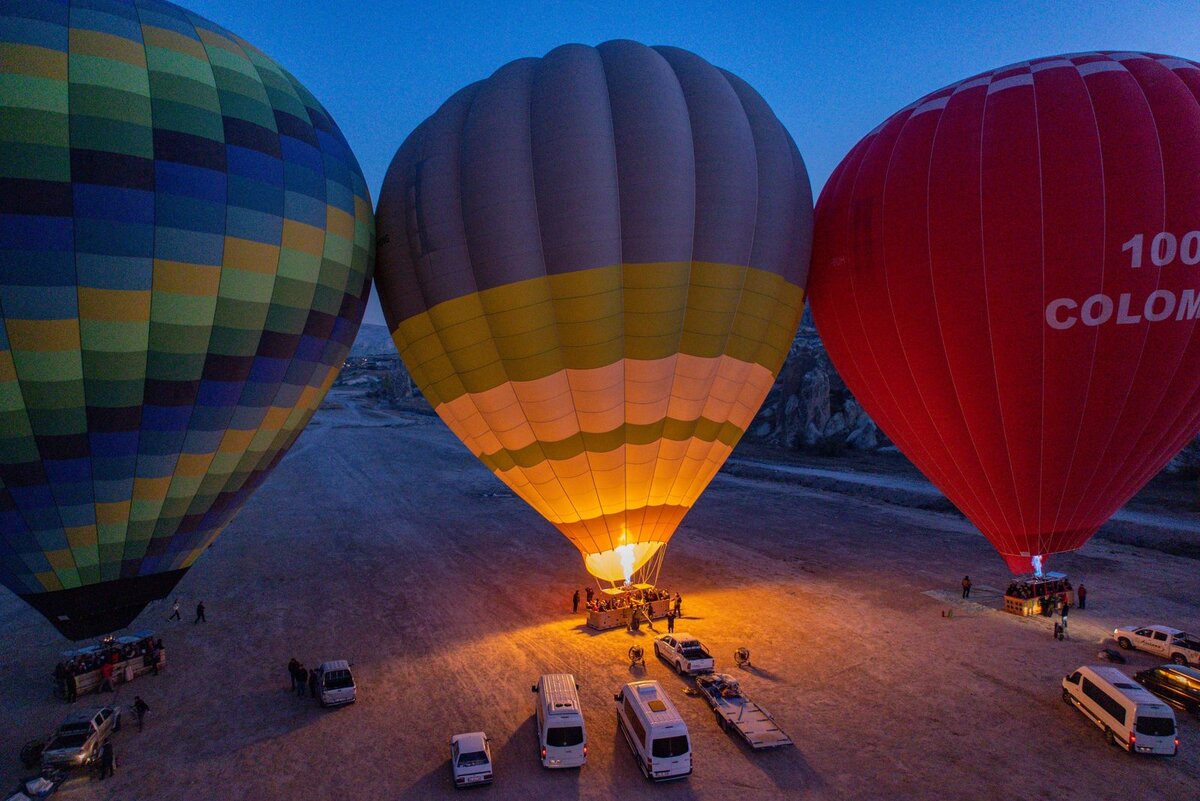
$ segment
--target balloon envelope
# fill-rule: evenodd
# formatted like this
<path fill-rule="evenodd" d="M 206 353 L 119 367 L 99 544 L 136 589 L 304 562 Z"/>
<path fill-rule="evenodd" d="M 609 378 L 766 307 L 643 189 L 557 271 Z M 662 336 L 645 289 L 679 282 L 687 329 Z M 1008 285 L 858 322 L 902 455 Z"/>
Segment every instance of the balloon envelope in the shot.
<path fill-rule="evenodd" d="M 1200 340 L 1194 337 L 1200 288 L 1200 69 L 1193 62 L 1161 55 L 1113 52 L 1057 56 L 1005 67 L 936 91 L 894 115 L 858 143 L 830 178 L 819 203 L 811 293 L 814 319 L 836 367 L 858 399 L 905 454 L 977 525 L 1018 573 L 1029 569 L 1031 557 L 1078 548 L 1196 433 L 1200 420 Z"/>
<path fill-rule="evenodd" d="M 800 317 L 811 244 L 811 192 L 802 159 L 786 131 L 760 96 L 742 81 L 685 51 L 614 40 L 596 48 L 567 44 L 538 59 L 521 59 L 457 93 L 405 140 L 387 174 L 378 206 L 380 298 L 398 349 L 417 384 L 445 422 L 489 468 L 580 548 L 589 572 L 610 581 L 627 577 L 665 544 L 753 418 L 787 353 Z"/>
<path fill-rule="evenodd" d="M 176 6 L 157 1 L 14 2 L 0 6 L 0 470 L 0 579 L 74 639 L 124 627 L 152 599 L 163 597 L 227 523 L 296 437 L 333 380 L 359 325 L 371 267 L 373 220 L 364 180 L 346 142 L 324 109 L 282 68 L 242 39 Z"/>

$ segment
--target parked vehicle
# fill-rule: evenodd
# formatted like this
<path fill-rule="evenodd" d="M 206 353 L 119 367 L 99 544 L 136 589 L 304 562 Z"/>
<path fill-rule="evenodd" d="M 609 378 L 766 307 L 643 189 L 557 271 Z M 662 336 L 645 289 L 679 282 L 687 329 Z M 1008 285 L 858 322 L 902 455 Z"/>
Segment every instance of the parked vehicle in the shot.
<path fill-rule="evenodd" d="M 1161 698 L 1175 705 L 1195 713 L 1200 713 L 1200 670 L 1186 666 L 1168 664 L 1138 672 L 1134 677 L 1136 681 Z"/>
<path fill-rule="evenodd" d="M 681 675 L 695 675 L 712 671 L 714 667 L 714 659 L 698 639 L 686 633 L 660 635 L 654 641 L 655 653 Z"/>
<path fill-rule="evenodd" d="M 540 759 L 544 767 L 553 768 L 581 767 L 586 763 L 588 750 L 585 726 L 574 675 L 568 674 L 544 674 L 531 689 L 537 695 L 537 708 L 536 712 Z"/>
<path fill-rule="evenodd" d="M 742 693 L 737 679 L 729 674 L 715 673 L 696 678 L 696 685 L 701 695 L 713 709 L 719 726 L 722 730 L 735 732 L 753 748 L 758 749 L 792 745 L 793 741 L 776 723 L 769 713 Z"/>
<path fill-rule="evenodd" d="M 1200 638 L 1177 629 L 1159 625 L 1150 625 L 1141 627 L 1114 628 L 1113 636 L 1122 649 L 1135 649 L 1152 653 L 1181 665 L 1200 665 Z"/>
<path fill-rule="evenodd" d="M 66 718 L 51 737 L 42 752 L 41 758 L 44 766 L 66 769 L 90 766 L 99 757 L 100 747 L 120 726 L 120 710 L 116 707 L 104 707 L 96 710 L 76 712 Z"/>
<path fill-rule="evenodd" d="M 356 702 L 356 687 L 349 663 L 345 660 L 325 661 L 316 667 L 318 695 L 321 705 L 325 707 L 337 706 Z"/>
<path fill-rule="evenodd" d="M 618 728 L 623 734 L 644 776 L 654 781 L 682 779 L 692 773 L 692 756 L 688 729 L 676 708 L 657 681 L 645 680 L 625 684 L 615 696 Z"/>
<path fill-rule="evenodd" d="M 472 732 L 454 735 L 450 741 L 452 774 L 456 788 L 489 784 L 493 782 L 493 764 L 490 740 L 484 732 Z"/>
<path fill-rule="evenodd" d="M 1145 690 L 1119 669 L 1108 666 L 1083 666 L 1063 679 L 1063 701 L 1076 707 L 1105 732 L 1107 741 L 1133 753 L 1176 755 L 1179 744 L 1175 716 L 1170 707 Z"/>

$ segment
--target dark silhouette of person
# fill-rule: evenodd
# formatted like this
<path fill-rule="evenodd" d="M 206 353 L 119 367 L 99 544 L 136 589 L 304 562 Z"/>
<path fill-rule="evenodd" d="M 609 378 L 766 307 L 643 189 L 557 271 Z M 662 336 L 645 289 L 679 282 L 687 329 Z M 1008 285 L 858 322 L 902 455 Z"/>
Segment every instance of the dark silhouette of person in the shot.
<path fill-rule="evenodd" d="M 586 587 L 586 599 L 588 603 L 592 602 L 594 595 L 594 591 L 592 587 Z"/>
<path fill-rule="evenodd" d="M 1081 611 L 1086 608 L 1086 597 L 1087 593 L 1084 584 L 1080 583 L 1077 593 L 1078 607 Z"/>
<path fill-rule="evenodd" d="M 287 666 L 291 682 L 290 691 L 295 692 L 298 675 L 298 670 L 301 664 L 293 657 L 289 662 Z"/>
<path fill-rule="evenodd" d="M 572 599 L 573 613 L 577 613 L 580 601 L 580 593 L 578 589 L 576 589 L 573 594 Z"/>
<path fill-rule="evenodd" d="M 201 622 L 206 622 L 205 609 L 205 604 L 201 600 L 196 607 L 196 617 L 194 621 L 194 624 Z"/>
<path fill-rule="evenodd" d="M 315 669 L 310 672 L 308 678 L 308 688 L 310 697 L 314 699 L 318 697 L 318 671 Z"/>
<path fill-rule="evenodd" d="M 303 698 L 305 694 L 308 678 L 308 672 L 304 666 L 300 665 L 297 670 L 296 675 L 297 677 L 296 692 L 298 696 Z"/>
<path fill-rule="evenodd" d="M 149 705 L 139 696 L 135 696 L 134 702 L 132 706 L 133 712 L 140 732 L 143 728 L 145 715 L 150 709 Z"/>
<path fill-rule="evenodd" d="M 962 590 L 962 598 L 965 599 L 969 598 L 972 585 L 972 583 L 969 576 L 964 576 L 961 582 Z"/>
<path fill-rule="evenodd" d="M 672 609 L 668 608 L 666 617 L 667 621 L 667 630 L 669 634 L 674 632 L 675 615 Z"/>
<path fill-rule="evenodd" d="M 111 741 L 106 740 L 101 747 L 99 760 L 100 764 L 100 773 L 99 777 L 102 781 L 107 777 L 113 775 L 114 763 L 114 756 Z"/>

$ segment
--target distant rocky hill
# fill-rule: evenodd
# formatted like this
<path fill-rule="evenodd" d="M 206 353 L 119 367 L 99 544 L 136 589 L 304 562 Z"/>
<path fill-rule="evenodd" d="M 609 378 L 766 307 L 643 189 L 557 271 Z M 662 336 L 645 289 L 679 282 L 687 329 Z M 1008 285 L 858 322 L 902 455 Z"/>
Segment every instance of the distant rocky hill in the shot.
<path fill-rule="evenodd" d="M 360 357 L 390 354 L 395 352 L 395 347 L 387 327 L 383 325 L 364 323 L 361 327 L 351 349 L 350 357 Z"/>

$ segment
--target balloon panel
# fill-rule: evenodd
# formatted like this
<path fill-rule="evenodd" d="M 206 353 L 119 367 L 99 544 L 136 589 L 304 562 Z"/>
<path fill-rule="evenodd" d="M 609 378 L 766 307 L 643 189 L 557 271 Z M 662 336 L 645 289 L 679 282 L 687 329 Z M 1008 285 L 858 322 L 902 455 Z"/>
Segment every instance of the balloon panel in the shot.
<path fill-rule="evenodd" d="M 817 207 L 818 234 L 811 287 L 814 318 L 835 365 L 864 407 L 914 463 L 985 533 L 1015 571 L 1028 570 L 1032 556 L 1077 549 L 1190 439 L 1200 425 L 1200 345 L 1193 343 L 1200 278 L 1200 193 L 1193 179 L 1200 167 L 1200 67 L 1182 59 L 1141 53 L 1087 53 L 1041 59 L 985 73 L 933 93 L 899 112 L 858 143 L 831 177 Z"/>
<path fill-rule="evenodd" d="M 577 545 L 592 573 L 611 580 L 623 577 L 632 551 L 636 568 L 666 542 L 750 423 L 788 352 L 801 312 L 811 239 L 811 195 L 802 161 L 790 137 L 760 97 L 743 82 L 685 51 L 612 41 L 595 48 L 569 44 L 540 59 L 522 59 L 458 93 L 406 140 L 389 170 L 379 204 L 380 297 L 398 348 L 417 384 L 446 423 L 491 470 Z"/>
<path fill-rule="evenodd" d="M 300 432 L 335 376 L 358 329 L 371 268 L 373 225 L 369 196 L 355 158 L 329 115 L 295 79 L 254 47 L 220 27 L 169 3 L 115 1 L 102 3 L 8 2 L 0 11 L 0 260 L 0 531 L 0 581 L 36 606 L 70 636 L 85 636 L 126 624 L 148 600 L 167 592 L 238 510 Z"/>

